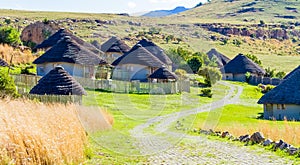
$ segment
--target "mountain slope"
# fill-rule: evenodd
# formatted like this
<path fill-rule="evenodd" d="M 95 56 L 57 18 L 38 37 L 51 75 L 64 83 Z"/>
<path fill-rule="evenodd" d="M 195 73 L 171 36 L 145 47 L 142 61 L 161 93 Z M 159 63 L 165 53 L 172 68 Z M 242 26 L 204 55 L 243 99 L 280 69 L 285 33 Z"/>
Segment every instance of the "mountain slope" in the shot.
<path fill-rule="evenodd" d="M 150 17 L 162 17 L 175 14 L 189 10 L 189 9 L 182 6 L 179 6 L 172 10 L 160 10 L 152 11 L 141 16 Z"/>
<path fill-rule="evenodd" d="M 287 22 L 291 21 L 295 22 L 300 19 L 300 1 L 294 0 L 212 0 L 212 1 L 201 6 L 179 14 L 180 15 L 172 16 L 172 18 L 176 17 L 176 20 L 183 22 L 183 21 L 192 23 L 197 22 L 207 22 L 212 23 L 221 22 L 232 23 L 249 22 L 256 23 L 262 20 L 267 23 L 272 23 Z"/>

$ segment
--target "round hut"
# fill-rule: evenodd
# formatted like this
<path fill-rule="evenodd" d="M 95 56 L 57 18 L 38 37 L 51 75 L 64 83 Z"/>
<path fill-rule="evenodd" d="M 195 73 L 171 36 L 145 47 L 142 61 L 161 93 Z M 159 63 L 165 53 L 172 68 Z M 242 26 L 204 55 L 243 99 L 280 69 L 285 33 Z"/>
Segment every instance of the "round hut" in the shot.
<path fill-rule="evenodd" d="M 178 78 L 175 74 L 171 72 L 164 66 L 162 66 L 162 67 L 158 69 L 154 72 L 148 77 L 150 80 L 150 82 L 155 82 L 153 81 L 157 80 L 157 82 L 175 82 L 179 79 Z"/>
<path fill-rule="evenodd" d="M 55 97 L 60 99 L 58 100 L 65 100 L 61 98 L 69 98 L 63 96 L 69 96 L 73 95 L 78 96 L 79 99 L 77 100 L 81 102 L 82 95 L 86 95 L 86 91 L 84 89 L 68 72 L 64 70 L 64 68 L 60 66 L 57 66 L 42 78 L 39 81 L 37 85 L 32 88 L 29 94 L 34 95 L 38 95 L 45 96 L 45 99 L 48 95 L 50 97 L 47 99 L 55 98 L 52 96 L 59 96 L 61 97 Z M 51 100 L 45 100 L 51 102 L 53 101 Z"/>

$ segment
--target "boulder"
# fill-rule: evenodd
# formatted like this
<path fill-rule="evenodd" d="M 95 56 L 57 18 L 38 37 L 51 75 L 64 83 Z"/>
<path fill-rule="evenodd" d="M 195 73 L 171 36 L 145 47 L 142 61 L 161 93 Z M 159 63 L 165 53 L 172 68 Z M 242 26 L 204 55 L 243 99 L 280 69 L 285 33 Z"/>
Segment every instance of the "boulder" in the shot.
<path fill-rule="evenodd" d="M 268 146 L 272 144 L 274 142 L 270 139 L 268 139 L 263 142 L 263 146 Z"/>
<path fill-rule="evenodd" d="M 249 142 L 250 140 L 250 135 L 246 134 L 248 135 L 241 136 L 239 137 L 239 141 L 244 142 Z"/>
<path fill-rule="evenodd" d="M 250 138 L 250 142 L 251 140 L 252 142 L 258 144 L 256 143 L 260 143 L 264 141 L 265 139 L 262 133 L 258 132 L 256 132 L 252 134 Z"/>
<path fill-rule="evenodd" d="M 229 137 L 232 135 L 227 131 L 223 132 L 222 132 L 221 136 L 222 138 Z"/>
<path fill-rule="evenodd" d="M 299 149 L 292 146 L 291 146 L 287 148 L 287 152 L 291 155 L 295 155 L 295 154 L 299 153 Z"/>
<path fill-rule="evenodd" d="M 280 141 L 275 142 L 274 148 L 276 149 L 280 147 L 284 142 L 283 140 L 278 140 Z"/>
<path fill-rule="evenodd" d="M 51 35 L 55 33 L 59 29 L 58 25 L 52 22 L 50 23 L 44 23 L 39 21 L 25 27 L 22 32 L 21 35 L 21 40 L 25 42 L 32 42 L 36 44 L 39 44 L 49 37 Z"/>

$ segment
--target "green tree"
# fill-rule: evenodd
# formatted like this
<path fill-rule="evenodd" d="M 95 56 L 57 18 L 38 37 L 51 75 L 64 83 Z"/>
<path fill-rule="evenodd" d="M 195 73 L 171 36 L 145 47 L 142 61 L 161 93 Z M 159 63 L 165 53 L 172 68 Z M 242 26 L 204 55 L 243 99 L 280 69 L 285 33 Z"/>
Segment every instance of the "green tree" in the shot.
<path fill-rule="evenodd" d="M 21 42 L 20 37 L 20 33 L 17 29 L 10 27 L 4 27 L 0 28 L 0 43 L 3 43 L 8 44 L 14 46 L 19 45 Z"/>
<path fill-rule="evenodd" d="M 17 93 L 15 84 L 13 80 L 8 74 L 8 73 L 2 70 L 0 72 L 0 97 L 3 97 L 1 98 L 8 96 L 13 97 L 17 97 L 18 95 Z"/>
<path fill-rule="evenodd" d="M 261 59 L 260 61 L 257 56 L 250 54 L 246 54 L 245 56 L 250 59 L 255 63 L 259 65 L 259 66 L 263 66 L 262 65 Z"/>
<path fill-rule="evenodd" d="M 206 66 L 206 67 L 201 68 L 198 73 L 199 75 L 204 77 L 205 78 L 205 82 L 207 86 L 211 87 L 213 85 L 218 81 L 221 80 L 222 76 L 220 70 L 218 68 L 210 67 Z"/>
<path fill-rule="evenodd" d="M 238 39 L 234 39 L 233 42 L 233 44 L 237 46 L 238 47 L 243 43 L 239 40 Z"/>
<path fill-rule="evenodd" d="M 193 73 L 197 73 L 199 69 L 203 64 L 203 59 L 199 56 L 193 56 L 192 58 L 188 59 L 187 63 L 193 72 Z"/>
<path fill-rule="evenodd" d="M 269 67 L 265 69 L 266 73 L 264 76 L 266 77 L 270 77 L 271 78 L 275 77 L 275 73 L 276 69 L 272 69 Z"/>
<path fill-rule="evenodd" d="M 286 76 L 286 73 L 282 71 L 280 71 L 276 73 L 275 77 L 282 79 Z"/>

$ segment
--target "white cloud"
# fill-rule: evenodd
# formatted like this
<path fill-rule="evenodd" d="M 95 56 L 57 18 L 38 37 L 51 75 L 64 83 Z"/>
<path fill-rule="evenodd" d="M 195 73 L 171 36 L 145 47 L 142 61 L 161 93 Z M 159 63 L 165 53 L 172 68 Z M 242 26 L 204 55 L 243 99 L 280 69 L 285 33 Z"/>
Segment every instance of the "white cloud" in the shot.
<path fill-rule="evenodd" d="M 128 2 L 128 7 L 131 8 L 135 8 L 137 6 L 136 3 L 132 2 Z"/>

